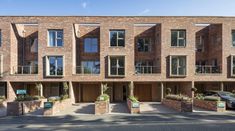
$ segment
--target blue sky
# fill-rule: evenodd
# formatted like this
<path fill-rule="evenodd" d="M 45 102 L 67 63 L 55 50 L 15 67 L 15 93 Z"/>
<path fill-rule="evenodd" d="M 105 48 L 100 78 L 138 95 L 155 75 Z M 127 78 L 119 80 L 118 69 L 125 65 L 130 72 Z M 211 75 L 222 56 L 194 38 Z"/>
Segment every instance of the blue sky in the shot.
<path fill-rule="evenodd" d="M 117 16 L 235 16 L 235 0 L 0 0 L 0 15 L 28 15 L 59 16 L 74 15 L 78 16 L 82 15 L 97 16 L 95 15 L 104 16 L 110 15 Z"/>

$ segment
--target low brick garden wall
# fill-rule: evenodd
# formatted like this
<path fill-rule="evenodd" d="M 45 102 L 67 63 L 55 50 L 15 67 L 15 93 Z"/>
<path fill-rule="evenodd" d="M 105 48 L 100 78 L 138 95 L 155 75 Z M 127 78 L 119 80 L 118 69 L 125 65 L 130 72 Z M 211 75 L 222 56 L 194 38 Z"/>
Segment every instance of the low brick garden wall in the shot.
<path fill-rule="evenodd" d="M 140 104 L 138 101 L 138 105 L 135 106 L 133 102 L 128 98 L 127 101 L 127 105 L 130 113 L 132 114 L 136 114 L 140 113 Z"/>
<path fill-rule="evenodd" d="M 105 100 L 107 101 L 96 101 L 95 104 L 95 115 L 97 115 L 108 114 L 109 112 L 109 103 L 110 105 L 109 100 Z"/>
<path fill-rule="evenodd" d="M 163 105 L 164 105 L 170 108 L 172 108 L 180 112 L 192 112 L 192 102 L 184 101 L 180 101 L 168 99 L 163 99 L 163 103 L 162 101 Z"/>
<path fill-rule="evenodd" d="M 220 112 L 225 112 L 226 110 L 225 102 L 221 101 L 210 101 L 204 100 L 194 99 L 193 104 L 196 108 L 197 107 L 209 110 Z"/>
<path fill-rule="evenodd" d="M 41 100 L 25 101 L 21 101 L 7 102 L 7 115 L 13 116 L 17 116 L 26 114 L 27 113 L 32 112 L 40 108 L 41 107 L 43 107 L 43 102 L 47 100 L 43 99 Z"/>
<path fill-rule="evenodd" d="M 43 115 L 47 116 L 51 115 L 55 115 L 56 113 L 60 113 L 59 112 L 68 108 L 71 108 L 68 106 L 72 105 L 72 103 L 71 99 L 64 99 L 66 100 L 59 101 L 55 101 L 52 106 L 52 108 L 47 108 L 45 109 L 44 107 L 44 110 Z"/>

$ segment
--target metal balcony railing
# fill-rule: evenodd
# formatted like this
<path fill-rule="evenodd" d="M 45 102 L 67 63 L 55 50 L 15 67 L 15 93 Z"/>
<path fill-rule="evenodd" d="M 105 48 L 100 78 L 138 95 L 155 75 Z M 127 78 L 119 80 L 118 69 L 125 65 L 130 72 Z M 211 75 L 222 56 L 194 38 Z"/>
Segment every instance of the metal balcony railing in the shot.
<path fill-rule="evenodd" d="M 76 67 L 76 74 L 100 74 L 100 68 L 89 67 L 77 66 Z"/>
<path fill-rule="evenodd" d="M 205 65 L 196 65 L 196 73 L 199 74 L 212 74 L 221 73 L 220 68 L 219 66 Z"/>
<path fill-rule="evenodd" d="M 17 67 L 13 67 L 13 72 L 16 74 L 37 74 L 38 72 L 38 66 L 15 66 Z"/>
<path fill-rule="evenodd" d="M 135 69 L 135 73 L 138 74 L 153 74 L 160 73 L 160 67 L 156 66 L 136 66 Z"/>

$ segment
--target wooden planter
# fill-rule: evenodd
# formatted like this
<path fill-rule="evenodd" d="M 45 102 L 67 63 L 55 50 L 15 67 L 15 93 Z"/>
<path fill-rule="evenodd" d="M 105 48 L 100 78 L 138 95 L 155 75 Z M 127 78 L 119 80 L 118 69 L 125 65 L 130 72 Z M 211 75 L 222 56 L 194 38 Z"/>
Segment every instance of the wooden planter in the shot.
<path fill-rule="evenodd" d="M 164 105 L 168 107 L 172 108 L 180 112 L 192 112 L 192 101 L 180 101 L 168 99 L 163 99 L 163 103 L 162 101 L 163 105 Z"/>
<path fill-rule="evenodd" d="M 17 116 L 26 114 L 27 113 L 32 112 L 40 108 L 41 106 L 42 108 L 42 100 L 34 100 L 32 101 L 23 101 L 7 102 L 7 115 L 13 116 Z"/>
<path fill-rule="evenodd" d="M 140 103 L 138 102 L 132 102 L 128 97 L 127 101 L 127 105 L 130 113 L 132 114 L 136 114 L 140 113 Z"/>
<path fill-rule="evenodd" d="M 194 99 L 193 104 L 196 108 L 197 107 L 213 111 L 221 112 L 225 112 L 226 110 L 226 105 L 224 101 L 208 101 L 204 100 Z"/>
<path fill-rule="evenodd" d="M 108 114 L 109 112 L 109 100 L 105 100 L 107 101 L 96 101 L 95 104 L 95 115 L 97 115 Z"/>
<path fill-rule="evenodd" d="M 51 104 L 51 107 L 44 107 L 44 112 L 42 113 L 46 116 L 55 115 L 57 113 L 61 112 L 61 111 L 66 109 L 67 107 L 71 108 L 68 106 L 72 105 L 71 99 L 67 99 L 60 101 L 55 101 L 53 104 L 51 101 L 52 106 Z M 44 103 L 46 103 L 45 101 Z"/>

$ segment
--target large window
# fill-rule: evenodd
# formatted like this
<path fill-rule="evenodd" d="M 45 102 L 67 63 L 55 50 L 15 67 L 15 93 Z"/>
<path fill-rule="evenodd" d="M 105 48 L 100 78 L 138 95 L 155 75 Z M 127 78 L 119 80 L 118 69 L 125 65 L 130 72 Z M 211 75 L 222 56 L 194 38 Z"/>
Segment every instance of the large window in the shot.
<path fill-rule="evenodd" d="M 48 30 L 49 36 L 49 44 L 47 44 L 51 47 L 59 47 L 63 46 L 63 30 Z"/>
<path fill-rule="evenodd" d="M 85 38 L 84 41 L 84 52 L 89 53 L 94 53 L 98 52 L 98 39 L 96 38 Z"/>
<path fill-rule="evenodd" d="M 100 62 L 98 61 L 82 61 L 82 67 L 81 65 L 82 69 L 81 67 L 81 73 L 86 74 L 99 74 L 100 72 Z"/>
<path fill-rule="evenodd" d="M 197 36 L 196 39 L 196 47 L 198 52 L 204 52 L 204 40 L 205 42 L 204 36 Z"/>
<path fill-rule="evenodd" d="M 231 56 L 231 76 L 235 76 L 235 56 Z"/>
<path fill-rule="evenodd" d="M 48 56 L 48 70 L 47 74 L 50 76 L 62 76 L 63 74 L 63 57 L 61 56 Z"/>
<path fill-rule="evenodd" d="M 151 39 L 149 38 L 138 38 L 137 43 L 137 47 L 139 52 L 150 52 L 151 50 Z"/>
<path fill-rule="evenodd" d="M 123 56 L 111 56 L 109 59 L 109 75 L 112 76 L 124 76 L 125 74 L 125 57 Z"/>
<path fill-rule="evenodd" d="M 110 46 L 117 46 L 124 47 L 125 45 L 125 31 L 123 30 L 111 30 L 110 33 Z"/>
<path fill-rule="evenodd" d="M 185 76 L 186 74 L 186 56 L 170 56 L 170 75 L 173 76 Z"/>
<path fill-rule="evenodd" d="M 172 30 L 171 33 L 171 46 L 176 47 L 185 47 L 186 45 L 186 30 Z"/>
<path fill-rule="evenodd" d="M 232 44 L 234 48 L 235 46 L 235 30 L 233 30 L 232 33 Z"/>

